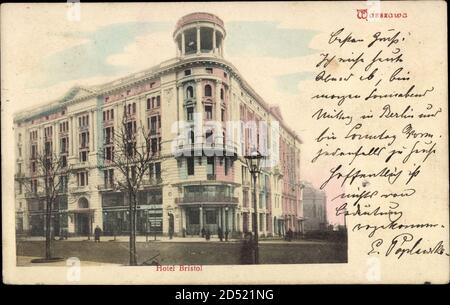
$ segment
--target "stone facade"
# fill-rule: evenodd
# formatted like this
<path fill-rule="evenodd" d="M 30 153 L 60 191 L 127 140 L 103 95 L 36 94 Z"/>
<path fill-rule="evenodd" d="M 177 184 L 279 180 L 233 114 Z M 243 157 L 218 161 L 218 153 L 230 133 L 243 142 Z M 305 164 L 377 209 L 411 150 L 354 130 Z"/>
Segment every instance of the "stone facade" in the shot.
<path fill-rule="evenodd" d="M 68 164 L 78 172 L 69 178 L 67 188 L 61 192 L 61 202 L 54 216 L 55 234 L 65 230 L 74 235 L 86 234 L 98 225 L 108 234 L 126 234 L 128 229 L 127 199 L 125 194 L 113 186 L 118 175 L 113 166 L 103 163 L 105 153 L 110 145 L 107 139 L 108 128 L 118 128 L 125 114 L 149 133 L 154 141 L 155 159 L 143 184 L 139 197 L 137 229 L 139 233 L 156 232 L 166 234 L 172 226 L 175 234 L 200 235 L 203 227 L 216 234 L 218 227 L 237 235 L 252 230 L 253 207 L 251 178 L 243 157 L 256 148 L 268 157 L 257 182 L 258 221 L 260 235 L 283 235 L 288 228 L 298 232 L 302 230 L 301 222 L 303 215 L 300 197 L 300 139 L 283 121 L 279 108 L 268 104 L 250 87 L 234 66 L 223 58 L 223 46 L 226 34 L 223 22 L 216 16 L 205 13 L 194 13 L 181 18 L 173 34 L 178 56 L 146 70 L 99 86 L 72 88 L 64 97 L 37 109 L 28 110 L 15 116 L 15 128 L 16 176 L 30 176 L 32 163 L 31 148 L 41 150 L 45 141 L 51 141 L 53 152 L 66 154 Z M 42 201 L 26 191 L 16 182 L 16 199 L 17 231 L 34 235 L 43 235 L 44 211 Z M 43 133 L 49 126 L 52 131 L 50 138 Z"/>

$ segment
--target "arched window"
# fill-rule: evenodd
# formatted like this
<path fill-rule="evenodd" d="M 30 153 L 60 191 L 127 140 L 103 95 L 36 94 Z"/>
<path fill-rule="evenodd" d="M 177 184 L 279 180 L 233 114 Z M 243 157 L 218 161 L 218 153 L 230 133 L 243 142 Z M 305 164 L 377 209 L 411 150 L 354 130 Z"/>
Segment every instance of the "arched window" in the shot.
<path fill-rule="evenodd" d="M 193 98 L 194 94 L 193 88 L 192 86 L 188 86 L 186 89 L 186 98 Z"/>
<path fill-rule="evenodd" d="M 204 95 L 208 97 L 211 97 L 212 95 L 212 89 L 210 85 L 206 85 L 204 89 Z"/>
<path fill-rule="evenodd" d="M 89 204 L 87 199 L 85 197 L 81 197 L 78 201 L 78 208 L 82 209 L 87 208 L 89 208 Z"/>

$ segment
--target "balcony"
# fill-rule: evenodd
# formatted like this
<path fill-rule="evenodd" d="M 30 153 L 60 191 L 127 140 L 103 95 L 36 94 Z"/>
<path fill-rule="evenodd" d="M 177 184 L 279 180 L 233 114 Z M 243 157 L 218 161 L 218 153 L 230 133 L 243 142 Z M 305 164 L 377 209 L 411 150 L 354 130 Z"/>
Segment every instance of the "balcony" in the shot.
<path fill-rule="evenodd" d="M 16 178 L 14 179 L 24 179 L 25 178 L 25 174 L 23 173 L 16 173 L 14 177 Z"/>
<path fill-rule="evenodd" d="M 101 184 L 97 186 L 97 187 L 99 191 L 112 191 L 116 190 L 117 187 L 116 184 L 112 183 L 109 183 L 105 184 Z"/>
<path fill-rule="evenodd" d="M 87 185 L 85 186 L 79 186 L 71 187 L 70 189 L 70 193 L 85 193 L 89 191 L 89 187 Z"/>
<path fill-rule="evenodd" d="M 46 194 L 42 191 L 37 191 L 39 192 L 25 192 L 25 198 L 35 198 L 44 197 L 45 195 Z"/>
<path fill-rule="evenodd" d="M 108 120 L 104 120 L 103 122 L 103 126 L 105 127 L 109 127 L 114 125 L 114 119 L 110 119 Z"/>
<path fill-rule="evenodd" d="M 198 204 L 202 203 L 203 204 L 207 203 L 224 204 L 237 204 L 238 202 L 238 197 L 234 197 L 224 196 L 218 195 L 214 196 L 206 194 L 201 194 L 197 196 L 187 196 L 180 198 L 175 198 L 175 203 L 178 204 L 182 205 L 187 204 Z"/>
<path fill-rule="evenodd" d="M 141 183 L 143 187 L 158 185 L 162 183 L 162 178 L 153 178 L 151 179 L 143 179 Z"/>
<path fill-rule="evenodd" d="M 72 164 L 72 169 L 76 170 L 77 169 L 82 169 L 90 166 L 90 163 L 87 161 L 83 162 L 76 162 Z"/>
<path fill-rule="evenodd" d="M 188 156 L 200 156 L 204 155 L 211 156 L 215 155 L 216 156 L 224 156 L 237 157 L 237 146 L 219 143 L 209 142 L 199 142 L 191 143 L 180 141 L 176 147 L 175 154 L 174 152 L 175 157 Z"/>

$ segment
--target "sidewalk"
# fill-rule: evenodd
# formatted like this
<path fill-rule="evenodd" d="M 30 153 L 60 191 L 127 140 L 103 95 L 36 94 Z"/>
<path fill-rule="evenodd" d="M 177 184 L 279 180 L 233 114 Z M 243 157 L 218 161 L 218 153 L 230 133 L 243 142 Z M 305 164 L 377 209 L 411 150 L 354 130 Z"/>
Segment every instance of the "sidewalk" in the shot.
<path fill-rule="evenodd" d="M 157 242 L 180 243 L 203 243 L 220 242 L 220 238 L 212 236 L 208 242 L 205 238 L 199 237 L 174 237 L 171 239 L 167 236 L 157 236 L 155 241 L 154 236 L 148 236 L 148 242 Z M 304 240 L 300 239 L 296 240 L 293 240 L 289 242 L 279 237 L 269 238 L 260 239 L 258 243 L 269 244 L 314 244 L 329 243 L 328 241 L 318 240 Z M 115 241 L 113 236 L 101 236 L 101 242 L 129 242 L 129 236 L 116 236 Z M 63 241 L 93 242 L 94 242 L 94 238 L 92 236 L 89 241 L 85 235 L 81 237 L 70 237 L 66 240 L 60 240 Z M 21 237 L 16 240 L 20 241 L 45 241 L 45 237 L 32 236 L 34 237 Z M 146 236 L 136 236 L 136 242 L 140 242 L 145 243 L 147 240 Z M 230 239 L 226 242 L 231 243 L 236 243 L 241 242 L 241 239 Z M 56 241 L 60 241 L 57 236 Z M 225 243 L 225 240 L 222 241 Z"/>

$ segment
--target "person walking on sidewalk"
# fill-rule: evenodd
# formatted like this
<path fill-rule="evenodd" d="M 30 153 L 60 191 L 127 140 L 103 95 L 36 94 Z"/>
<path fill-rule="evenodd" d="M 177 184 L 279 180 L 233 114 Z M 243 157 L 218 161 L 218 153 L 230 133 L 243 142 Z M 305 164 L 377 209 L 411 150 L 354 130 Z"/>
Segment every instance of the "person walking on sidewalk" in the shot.
<path fill-rule="evenodd" d="M 218 230 L 218 236 L 221 242 L 223 241 L 223 231 L 221 227 L 219 227 Z"/>
<path fill-rule="evenodd" d="M 95 242 L 100 242 L 100 237 L 102 232 L 101 228 L 97 225 L 94 231 Z"/>

